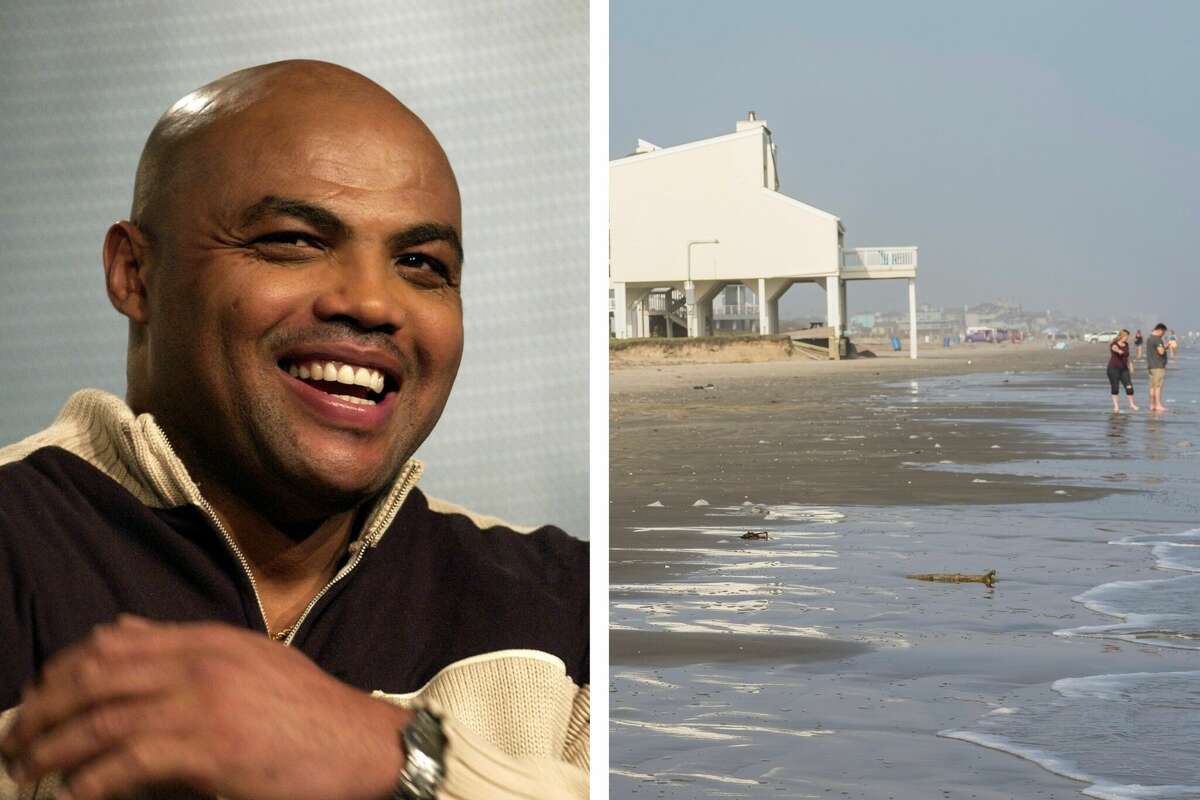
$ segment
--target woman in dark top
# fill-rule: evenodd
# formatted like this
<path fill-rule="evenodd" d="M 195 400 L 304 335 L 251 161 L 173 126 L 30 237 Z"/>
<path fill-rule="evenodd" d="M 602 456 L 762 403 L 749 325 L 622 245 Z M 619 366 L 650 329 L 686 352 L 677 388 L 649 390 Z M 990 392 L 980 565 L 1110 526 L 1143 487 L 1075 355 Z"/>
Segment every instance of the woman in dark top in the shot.
<path fill-rule="evenodd" d="M 1134 389 L 1132 383 L 1130 367 L 1130 348 L 1128 340 L 1130 334 L 1127 329 L 1122 329 L 1116 338 L 1110 342 L 1110 356 L 1107 367 L 1107 374 L 1111 389 L 1112 404 L 1114 413 L 1119 413 L 1119 386 L 1125 385 L 1128 407 L 1132 410 L 1138 410 L 1138 406 L 1134 402 Z"/>

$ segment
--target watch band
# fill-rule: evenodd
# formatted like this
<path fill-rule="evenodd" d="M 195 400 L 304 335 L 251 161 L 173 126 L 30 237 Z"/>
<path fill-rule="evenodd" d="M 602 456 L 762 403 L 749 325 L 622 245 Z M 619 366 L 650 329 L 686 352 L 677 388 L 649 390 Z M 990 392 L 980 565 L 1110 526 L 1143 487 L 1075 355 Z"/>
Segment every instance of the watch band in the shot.
<path fill-rule="evenodd" d="M 400 733 L 406 755 L 405 764 L 392 795 L 392 800 L 434 800 L 444 775 L 444 752 L 446 740 L 439 717 L 427 709 L 422 708 L 417 710 Z"/>

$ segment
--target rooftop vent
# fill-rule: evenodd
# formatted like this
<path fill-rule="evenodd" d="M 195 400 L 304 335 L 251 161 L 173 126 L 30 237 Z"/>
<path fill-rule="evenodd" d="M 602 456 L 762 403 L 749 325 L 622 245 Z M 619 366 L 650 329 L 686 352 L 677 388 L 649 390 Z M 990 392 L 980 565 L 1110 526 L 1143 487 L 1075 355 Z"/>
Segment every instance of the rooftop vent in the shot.
<path fill-rule="evenodd" d="M 746 119 L 737 121 L 736 128 L 737 132 L 758 128 L 766 128 L 766 122 L 758 119 L 755 111 L 749 111 Z"/>

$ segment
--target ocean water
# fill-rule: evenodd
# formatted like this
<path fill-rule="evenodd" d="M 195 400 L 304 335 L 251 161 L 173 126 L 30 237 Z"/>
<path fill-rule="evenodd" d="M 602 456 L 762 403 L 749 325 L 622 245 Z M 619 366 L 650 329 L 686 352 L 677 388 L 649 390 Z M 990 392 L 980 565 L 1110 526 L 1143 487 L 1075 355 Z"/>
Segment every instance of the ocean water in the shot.
<path fill-rule="evenodd" d="M 1048 702 L 1043 691 L 1026 692 L 1017 705 L 998 708 L 966 730 L 945 731 L 945 736 L 1012 753 L 1065 776 L 1092 784 L 1082 793 L 1107 800 L 1139 800 L 1143 798 L 1200 798 L 1200 670 L 1091 675 L 1057 680 L 1049 687 L 1056 696 Z M 1056 631 L 1057 635 L 1100 637 L 1159 647 L 1200 650 L 1200 529 L 1173 534 L 1125 536 L 1110 543 L 1149 548 L 1159 570 L 1193 573 L 1159 579 L 1112 581 L 1079 594 L 1073 599 L 1100 615 L 1120 620 L 1110 624 L 1083 626 Z"/>
<path fill-rule="evenodd" d="M 1155 533 L 1125 534 L 1107 540 L 1112 573 L 1132 573 L 1149 562 L 1154 577 L 1116 577 L 1072 596 L 1072 600 L 1092 612 L 1094 620 L 1053 631 L 1059 638 L 1093 638 L 1139 646 L 1149 669 L 1165 649 L 1193 652 L 1195 669 L 1071 675 L 1006 696 L 1005 703 L 967 727 L 942 731 L 942 735 L 1013 754 L 1086 784 L 1084 796 L 1117 800 L 1152 798 L 1200 798 L 1200 528 L 1193 527 L 1200 519 L 1200 474 L 1192 447 L 1200 444 L 1200 358 L 1186 350 L 1169 371 L 1165 396 L 1170 412 L 1165 415 L 1147 415 L 1142 391 L 1142 413 L 1123 413 L 1083 426 L 1043 420 L 1028 423 L 1048 442 L 1081 437 L 1086 445 L 1083 459 L 1038 461 L 1036 472 L 1053 475 L 1055 481 L 1085 485 L 1118 485 L 1136 492 L 1115 499 L 1122 504 L 1108 525 L 1097 526 L 1098 533 L 1128 531 L 1130 521 L 1157 528 Z M 1039 377 L 1014 378 L 1004 396 L 1035 404 L 1046 401 L 1047 388 Z M 1083 402 L 1084 385 L 1066 394 L 1054 392 L 1067 403 Z M 1032 472 L 1029 462 L 1005 464 L 1004 473 Z M 1090 366 L 1079 366 L 1077 374 L 1090 375 Z M 1098 505 L 1116 506 L 1112 497 Z"/>
<path fill-rule="evenodd" d="M 1200 736 L 1200 671 L 1112 674 L 1060 679 L 1050 686 L 1055 697 L 1048 702 L 1039 692 L 1030 692 L 1022 705 L 998 707 L 968 730 L 947 732 L 946 736 L 1008 752 L 1037 763 L 1054 772 L 1089 784 L 1082 794 L 1106 800 L 1140 800 L 1144 798 L 1200 798 L 1200 763 L 1195 748 Z"/>
<path fill-rule="evenodd" d="M 1149 547 L 1157 568 L 1168 573 L 1177 571 L 1191 574 L 1152 580 L 1110 582 L 1096 587 L 1075 597 L 1076 601 L 1099 614 L 1119 619 L 1116 623 L 1066 629 L 1056 632 L 1062 636 L 1096 636 L 1200 651 L 1200 528 L 1175 534 L 1124 537 L 1111 544 Z"/>
<path fill-rule="evenodd" d="M 1021 796 L 1004 789 L 997 771 L 971 775 L 949 765 L 980 747 L 1009 754 L 1080 783 L 1066 795 L 1106 798 L 1200 798 L 1200 403 L 1200 358 L 1185 351 L 1167 375 L 1168 415 L 1109 414 L 1104 370 L 1087 364 L 1056 374 L 971 375 L 925 380 L 858 401 L 878 410 L 901 402 L 948 426 L 989 424 L 988 419 L 955 420 L 955 408 L 998 409 L 993 422 L 1032 430 L 1034 444 L 996 465 L 957 464 L 952 439 L 945 437 L 942 463 L 907 466 L 958 473 L 979 503 L 950 506 L 837 507 L 748 502 L 642 510 L 629 555 L 662 566 L 663 578 L 612 586 L 610 620 L 614 629 L 703 633 L 756 636 L 862 642 L 873 647 L 869 654 L 812 663 L 785 659 L 683 666 L 613 664 L 610 690 L 612 797 L 891 797 L 895 786 L 989 797 Z M 924 572 L 980 573 L 994 567 L 1001 574 L 998 586 L 917 583 L 904 576 Z M 1046 503 L 1003 504 L 997 494 L 1014 479 L 1045 486 Z M 926 736 L 952 749 L 947 764 L 916 763 L 923 751 L 913 740 Z M 1118 490 L 1100 499 L 1071 500 L 1084 486 Z M 741 541 L 745 530 L 769 530 L 767 541 Z M 1145 405 L 1144 373 L 1134 379 Z"/>

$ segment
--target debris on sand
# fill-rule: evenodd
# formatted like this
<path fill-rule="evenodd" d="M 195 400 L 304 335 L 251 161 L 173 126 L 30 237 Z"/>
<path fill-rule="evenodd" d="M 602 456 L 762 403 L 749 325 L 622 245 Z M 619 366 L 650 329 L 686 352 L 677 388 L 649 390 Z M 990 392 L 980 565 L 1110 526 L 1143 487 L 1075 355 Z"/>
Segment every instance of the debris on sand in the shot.
<path fill-rule="evenodd" d="M 709 502 L 702 498 L 697 500 L 693 503 L 693 507 L 697 507 L 710 506 Z"/>
<path fill-rule="evenodd" d="M 933 582 L 964 583 L 982 583 L 989 587 L 993 587 L 997 579 L 995 569 L 982 574 L 939 573 L 906 575 L 908 579 Z"/>
<path fill-rule="evenodd" d="M 656 500 L 646 505 L 646 507 L 651 508 L 661 508 L 665 506 L 660 500 Z"/>
<path fill-rule="evenodd" d="M 742 534 L 740 538 L 746 540 L 765 540 L 770 538 L 768 532 L 768 531 L 763 530 L 761 531 L 748 531 Z"/>

